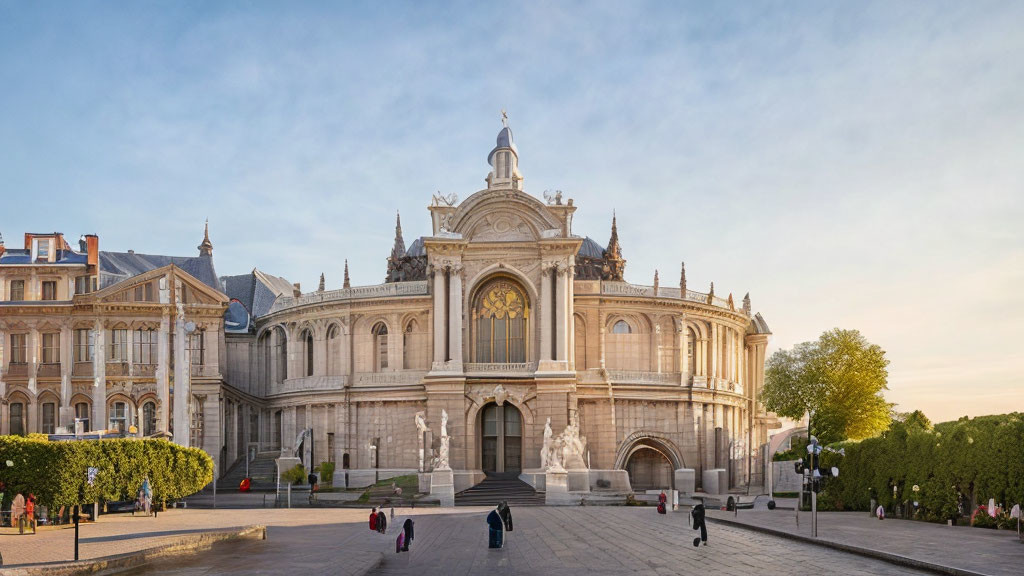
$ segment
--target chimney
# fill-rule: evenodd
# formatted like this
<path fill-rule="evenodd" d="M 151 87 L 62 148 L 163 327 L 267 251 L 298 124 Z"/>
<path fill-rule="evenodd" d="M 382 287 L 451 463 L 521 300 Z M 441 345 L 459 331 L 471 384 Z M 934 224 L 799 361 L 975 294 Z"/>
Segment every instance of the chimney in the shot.
<path fill-rule="evenodd" d="M 293 297 L 298 298 L 301 296 L 301 287 L 300 283 L 294 283 L 293 286 Z"/>
<path fill-rule="evenodd" d="M 92 268 L 98 267 L 98 236 L 94 234 L 85 235 L 85 239 L 87 250 L 87 264 Z"/>

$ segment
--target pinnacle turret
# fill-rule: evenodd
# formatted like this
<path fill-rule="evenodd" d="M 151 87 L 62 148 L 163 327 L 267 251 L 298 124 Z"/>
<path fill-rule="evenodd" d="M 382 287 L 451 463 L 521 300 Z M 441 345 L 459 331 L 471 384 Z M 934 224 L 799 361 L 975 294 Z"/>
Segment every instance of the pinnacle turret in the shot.
<path fill-rule="evenodd" d="M 204 238 L 202 242 L 198 247 L 201 256 L 212 256 L 212 251 L 213 247 L 211 242 L 209 238 L 209 234 L 208 219 L 207 219 L 205 224 L 204 231 Z"/>
<path fill-rule="evenodd" d="M 351 287 L 350 284 L 350 280 L 348 262 L 346 258 L 345 260 L 344 267 L 344 271 L 343 288 L 347 289 Z"/>

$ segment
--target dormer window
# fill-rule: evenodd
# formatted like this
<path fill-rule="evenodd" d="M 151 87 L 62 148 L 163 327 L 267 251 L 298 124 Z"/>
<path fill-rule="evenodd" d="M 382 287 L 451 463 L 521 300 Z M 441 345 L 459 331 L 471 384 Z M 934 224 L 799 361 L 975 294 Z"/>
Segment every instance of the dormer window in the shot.
<path fill-rule="evenodd" d="M 49 238 L 44 238 L 40 239 L 35 239 L 35 260 L 42 260 L 51 261 L 53 257 L 52 245 L 53 239 Z"/>

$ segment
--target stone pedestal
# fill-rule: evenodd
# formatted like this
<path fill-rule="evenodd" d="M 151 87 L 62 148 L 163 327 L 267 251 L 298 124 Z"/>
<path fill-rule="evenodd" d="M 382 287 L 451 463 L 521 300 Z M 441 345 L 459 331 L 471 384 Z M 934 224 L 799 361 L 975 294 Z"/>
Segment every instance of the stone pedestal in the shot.
<path fill-rule="evenodd" d="M 545 498 L 545 505 L 571 505 L 576 503 L 569 493 L 568 488 L 568 473 L 564 471 L 548 471 L 545 476 L 545 483 L 546 487 Z"/>
<path fill-rule="evenodd" d="M 588 492 L 591 490 L 590 481 L 590 471 L 586 469 L 570 469 L 568 472 L 568 490 L 574 492 Z"/>
<path fill-rule="evenodd" d="M 702 484 L 703 492 L 710 494 L 725 494 L 728 490 L 728 472 L 724 469 L 710 469 L 703 471 L 702 478 Z"/>
<path fill-rule="evenodd" d="M 675 488 L 678 492 L 684 495 L 689 495 L 694 493 L 696 489 L 696 475 L 694 469 L 681 468 L 674 471 Z"/>
<path fill-rule="evenodd" d="M 434 470 L 431 474 L 430 485 L 430 495 L 438 498 L 441 507 L 454 507 L 454 476 L 453 472 L 450 468 Z"/>

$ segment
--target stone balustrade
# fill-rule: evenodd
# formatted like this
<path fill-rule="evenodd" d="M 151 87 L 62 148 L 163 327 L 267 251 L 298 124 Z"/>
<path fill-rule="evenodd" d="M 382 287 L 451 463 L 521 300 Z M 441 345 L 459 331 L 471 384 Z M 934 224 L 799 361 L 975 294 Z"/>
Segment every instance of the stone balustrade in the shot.
<path fill-rule="evenodd" d="M 465 363 L 463 366 L 464 372 L 468 375 L 477 375 L 496 376 L 500 375 L 521 376 L 529 376 L 534 374 L 537 369 L 537 363 L 533 362 L 527 362 L 523 363 Z"/>
<path fill-rule="evenodd" d="M 411 385 L 420 384 L 426 372 L 424 371 L 397 371 L 393 372 L 365 373 L 358 373 L 354 375 L 353 382 L 353 387 L 371 387 L 385 385 Z"/>
<path fill-rule="evenodd" d="M 610 381 L 614 383 L 634 383 L 664 385 L 673 385 L 677 386 L 681 385 L 681 373 L 675 372 L 660 372 L 616 370 L 608 370 L 607 372 Z"/>
<path fill-rule="evenodd" d="M 105 375 L 108 377 L 125 377 L 129 376 L 129 364 L 126 362 L 107 362 L 105 366 Z"/>
<path fill-rule="evenodd" d="M 8 377 L 20 378 L 24 378 L 28 376 L 28 365 L 24 363 L 14 363 L 12 362 L 9 366 L 6 375 Z"/>
<path fill-rule="evenodd" d="M 295 378 L 288 379 L 282 382 L 272 384 L 270 392 L 267 396 L 273 396 L 292 393 L 298 393 L 340 390 L 346 386 L 349 378 L 345 375 L 335 375 L 333 376 L 315 376 Z"/>
<path fill-rule="evenodd" d="M 394 296 L 418 296 L 428 294 L 428 281 L 411 281 L 409 282 L 398 282 L 375 285 L 348 288 L 303 294 L 298 297 L 290 296 L 282 296 L 276 299 L 269 313 L 294 307 L 317 303 Z"/>
<path fill-rule="evenodd" d="M 61 364 L 57 363 L 47 363 L 45 364 L 39 364 L 37 368 L 36 375 L 39 378 L 59 378 L 61 375 Z"/>
<path fill-rule="evenodd" d="M 93 377 L 93 362 L 74 362 L 72 370 L 72 375 L 75 377 Z"/>
<path fill-rule="evenodd" d="M 656 295 L 654 286 L 646 286 L 617 281 L 574 281 L 574 290 L 576 294 L 603 294 L 601 295 L 678 299 L 717 307 L 726 309 L 730 309 L 728 299 L 722 298 L 691 290 L 687 290 L 684 298 L 679 287 L 659 286 Z M 734 311 L 745 315 L 744 310 L 737 306 Z"/>

